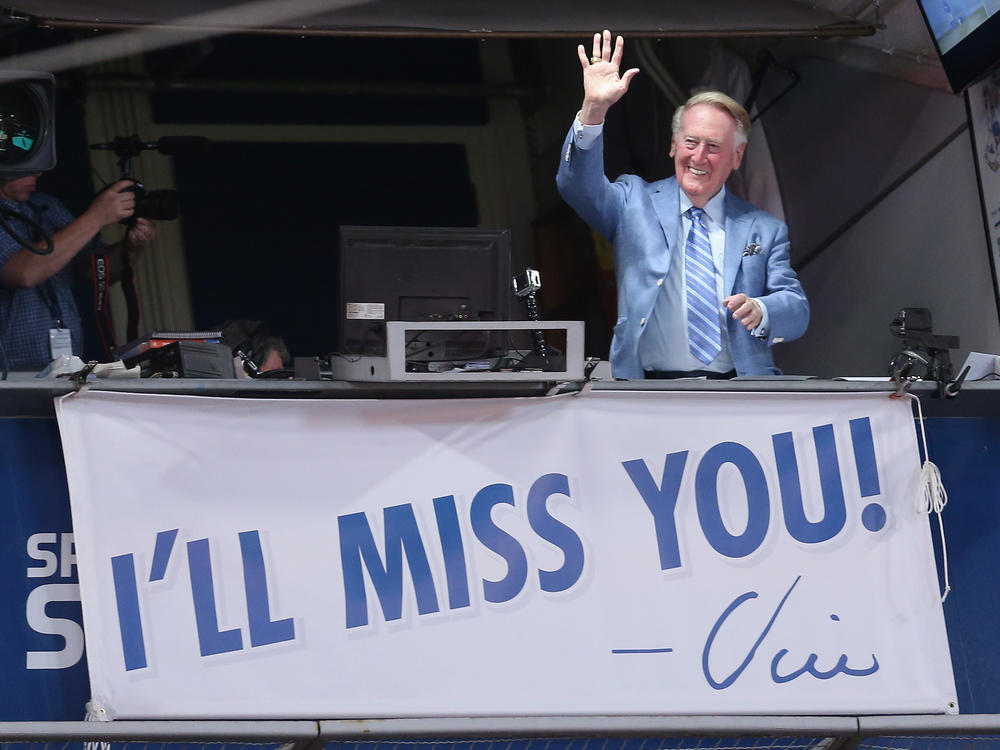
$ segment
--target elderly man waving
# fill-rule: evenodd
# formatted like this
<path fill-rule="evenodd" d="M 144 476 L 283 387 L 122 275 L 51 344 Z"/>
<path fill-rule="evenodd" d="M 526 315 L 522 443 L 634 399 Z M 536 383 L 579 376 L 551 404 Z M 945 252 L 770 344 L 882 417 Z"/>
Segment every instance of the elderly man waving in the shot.
<path fill-rule="evenodd" d="M 583 70 L 584 100 L 564 144 L 557 177 L 560 193 L 585 221 L 614 244 L 619 313 L 609 356 L 615 378 L 727 377 L 780 374 L 773 361 L 770 345 L 802 336 L 809 322 L 809 305 L 789 260 L 788 229 L 783 222 L 726 191 L 725 180 L 741 163 L 751 122 L 743 106 L 719 91 L 702 92 L 691 97 L 673 116 L 671 152 L 677 175 L 651 183 L 628 173 L 611 182 L 603 172 L 603 122 L 608 109 L 625 94 L 638 69 L 620 70 L 624 41 L 619 35 L 613 47 L 610 31 L 595 35 L 590 57 L 581 44 L 578 53 Z"/>

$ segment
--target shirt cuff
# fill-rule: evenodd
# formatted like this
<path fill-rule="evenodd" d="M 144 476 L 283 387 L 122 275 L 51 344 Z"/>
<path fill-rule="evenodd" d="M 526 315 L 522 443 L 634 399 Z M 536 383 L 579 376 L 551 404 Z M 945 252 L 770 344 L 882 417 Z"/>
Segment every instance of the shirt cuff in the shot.
<path fill-rule="evenodd" d="M 573 129 L 574 136 L 573 139 L 576 147 L 582 150 L 589 150 L 597 140 L 603 134 L 603 122 L 596 125 L 586 125 L 582 123 L 577 115 L 574 120 Z"/>
<path fill-rule="evenodd" d="M 763 301 L 757 298 L 750 298 L 750 300 L 758 306 L 762 313 L 762 319 L 759 325 L 751 331 L 751 335 L 758 338 L 766 339 L 769 335 L 769 316 L 767 308 Z"/>

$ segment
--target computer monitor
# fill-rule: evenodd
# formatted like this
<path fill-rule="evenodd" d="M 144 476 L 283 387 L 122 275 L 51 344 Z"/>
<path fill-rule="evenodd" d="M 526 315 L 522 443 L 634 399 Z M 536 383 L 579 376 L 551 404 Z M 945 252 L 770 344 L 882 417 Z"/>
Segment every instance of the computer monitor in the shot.
<path fill-rule="evenodd" d="M 933 38 L 952 91 L 958 93 L 976 80 L 992 66 L 1000 62 L 1000 0 L 919 0 L 919 6 Z"/>
<path fill-rule="evenodd" d="M 386 356 L 386 321 L 509 321 L 511 302 L 511 242 L 509 230 L 476 228 L 341 226 L 339 233 L 338 253 L 339 285 L 338 310 L 338 353 L 344 356 Z M 505 354 L 506 342 L 494 332 L 421 332 L 405 344 L 407 362 L 442 362 L 487 359 Z"/>

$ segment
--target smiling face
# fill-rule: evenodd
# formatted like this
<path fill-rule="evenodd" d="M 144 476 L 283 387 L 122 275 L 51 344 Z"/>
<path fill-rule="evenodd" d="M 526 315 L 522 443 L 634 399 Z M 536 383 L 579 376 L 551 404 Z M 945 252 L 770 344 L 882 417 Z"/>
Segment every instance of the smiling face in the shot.
<path fill-rule="evenodd" d="M 670 155 L 674 160 L 677 178 L 681 187 L 695 206 L 702 208 L 722 187 L 733 170 L 739 167 L 746 143 L 738 143 L 738 128 L 736 120 L 725 110 L 709 104 L 696 104 L 682 113 L 678 130 L 673 134 Z"/>

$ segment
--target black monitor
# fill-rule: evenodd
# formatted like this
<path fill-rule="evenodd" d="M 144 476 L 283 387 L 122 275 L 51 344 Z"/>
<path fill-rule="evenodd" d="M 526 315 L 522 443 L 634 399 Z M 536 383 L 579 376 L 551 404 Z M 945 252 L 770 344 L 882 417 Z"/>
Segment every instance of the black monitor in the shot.
<path fill-rule="evenodd" d="M 339 282 L 338 313 L 338 352 L 344 356 L 386 356 L 386 321 L 507 321 L 511 310 L 510 233 L 507 229 L 343 226 L 339 230 L 338 257 Z M 485 359 L 502 355 L 505 343 L 497 334 L 483 331 L 465 332 L 441 331 L 419 333 L 405 345 L 407 362 L 440 362 Z"/>
<path fill-rule="evenodd" d="M 974 82 L 991 67 L 1000 62 L 1000 0 L 918 0 L 922 13 L 933 38 L 952 91 L 958 93 Z"/>

